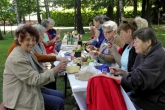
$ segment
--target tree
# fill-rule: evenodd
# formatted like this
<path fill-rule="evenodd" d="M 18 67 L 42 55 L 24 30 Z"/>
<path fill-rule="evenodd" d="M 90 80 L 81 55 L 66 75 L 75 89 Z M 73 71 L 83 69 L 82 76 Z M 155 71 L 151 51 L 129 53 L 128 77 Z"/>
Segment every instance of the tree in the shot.
<path fill-rule="evenodd" d="M 117 5 L 116 18 L 116 23 L 119 25 L 121 21 L 124 16 L 124 11 L 123 4 L 123 0 L 117 0 Z"/>
<path fill-rule="evenodd" d="M 82 21 L 81 8 L 81 0 L 76 0 L 77 8 L 77 24 L 76 22 L 77 26 L 77 29 L 78 33 L 83 34 L 84 34 L 84 31 Z"/>
<path fill-rule="evenodd" d="M 138 16 L 137 15 L 137 0 L 134 0 L 134 17 Z"/>
<path fill-rule="evenodd" d="M 74 30 L 77 30 L 77 5 L 76 0 L 74 0 Z"/>
<path fill-rule="evenodd" d="M 121 21 L 124 16 L 124 9 L 123 0 L 119 0 L 119 14 L 120 12 L 119 16 L 120 14 L 119 18 L 119 22 L 121 22 Z"/>
<path fill-rule="evenodd" d="M 9 10 L 10 6 L 9 8 L 10 3 L 9 0 L 2 0 L 0 4 L 1 9 L 0 7 L 0 14 L 1 12 L 0 16 L 0 20 L 2 20 L 4 25 L 4 34 L 6 34 L 5 28 L 6 22 L 8 18 L 13 17 L 12 14 L 12 12 L 11 14 Z"/>
<path fill-rule="evenodd" d="M 111 0 L 107 8 L 107 13 L 106 14 L 109 18 L 113 20 L 114 18 L 113 10 L 114 6 L 114 0 Z"/>
<path fill-rule="evenodd" d="M 15 16 L 17 20 L 17 24 L 21 23 L 21 21 L 22 17 L 24 21 L 22 22 L 26 22 L 25 21 L 24 17 L 28 15 L 29 15 L 29 21 L 30 19 L 30 15 L 32 12 L 36 12 L 38 10 L 34 7 L 36 7 L 36 0 L 13 0 L 13 4 L 15 13 Z"/>
<path fill-rule="evenodd" d="M 40 1 L 36 0 L 36 4 L 37 14 L 37 18 L 39 25 L 41 22 L 40 11 L 40 7 L 39 2 Z"/>
<path fill-rule="evenodd" d="M 15 15 L 17 22 L 18 25 L 20 22 L 19 15 L 18 11 L 17 0 L 13 0 L 13 4 L 15 12 Z"/>
<path fill-rule="evenodd" d="M 117 6 L 113 4 L 117 4 L 116 3 L 117 0 L 83 0 L 83 2 L 81 2 L 85 5 L 83 6 L 90 7 L 91 7 L 92 10 L 97 10 L 101 8 L 107 8 L 107 10 L 106 15 L 112 20 L 114 20 L 114 15 L 113 10 L 114 6 Z M 101 12 L 100 14 L 102 14 Z M 87 2 L 84 2 L 85 1 Z"/>
<path fill-rule="evenodd" d="M 49 7 L 48 3 L 49 5 L 48 0 L 44 0 L 45 7 L 46 13 L 46 18 L 48 19 L 50 16 Z"/>
<path fill-rule="evenodd" d="M 145 18 L 145 10 L 146 4 L 146 0 L 142 0 L 142 12 L 141 10 L 142 16 L 141 14 L 142 18 Z"/>
<path fill-rule="evenodd" d="M 2 35 L 1 28 L 0 30 L 0 40 L 4 40 L 4 39 Z"/>
<path fill-rule="evenodd" d="M 12 5 L 13 4 L 10 4 L 7 11 L 9 12 L 7 13 L 11 13 L 9 15 L 11 16 L 8 16 L 7 20 L 8 20 L 11 26 L 11 34 L 13 38 L 13 34 L 12 31 L 13 33 L 12 28 L 13 23 L 16 23 L 16 20 L 14 14 L 14 9 Z"/>
<path fill-rule="evenodd" d="M 145 17 L 148 22 L 149 27 L 153 27 L 151 25 L 151 11 L 152 1 L 148 0 L 146 0 L 146 7 L 147 5 L 146 12 L 145 16 L 146 15 Z"/>

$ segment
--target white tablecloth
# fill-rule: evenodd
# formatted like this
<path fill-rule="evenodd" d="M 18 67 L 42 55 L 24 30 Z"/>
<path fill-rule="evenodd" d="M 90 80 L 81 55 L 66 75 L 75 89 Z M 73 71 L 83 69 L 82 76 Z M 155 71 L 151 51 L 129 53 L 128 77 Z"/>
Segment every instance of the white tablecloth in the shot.
<path fill-rule="evenodd" d="M 70 83 L 71 88 L 76 101 L 79 106 L 80 110 L 87 110 L 86 99 L 86 93 L 87 81 L 81 81 L 76 79 L 74 75 L 75 74 L 68 74 L 68 79 Z M 127 110 L 136 110 L 130 99 L 122 87 L 121 88 L 121 92 L 124 98 L 126 104 Z"/>
<path fill-rule="evenodd" d="M 68 74 L 68 79 L 70 83 L 71 88 L 76 101 L 79 106 L 80 110 L 87 110 L 86 101 L 86 93 L 87 81 L 81 81 L 76 79 L 74 75 L 75 74 Z"/>
<path fill-rule="evenodd" d="M 86 99 L 86 95 L 87 81 L 82 81 L 78 80 L 75 78 L 74 74 L 68 74 L 68 79 L 70 83 L 71 88 L 76 101 L 80 109 L 81 110 L 87 110 Z M 127 110 L 136 110 L 134 106 L 126 93 L 121 86 L 121 91 L 123 95 L 127 108 Z M 58 55 L 59 56 L 64 56 L 64 53 L 67 51 L 63 51 L 61 50 Z M 57 65 L 59 62 L 57 61 L 53 63 L 55 64 L 53 65 Z"/>

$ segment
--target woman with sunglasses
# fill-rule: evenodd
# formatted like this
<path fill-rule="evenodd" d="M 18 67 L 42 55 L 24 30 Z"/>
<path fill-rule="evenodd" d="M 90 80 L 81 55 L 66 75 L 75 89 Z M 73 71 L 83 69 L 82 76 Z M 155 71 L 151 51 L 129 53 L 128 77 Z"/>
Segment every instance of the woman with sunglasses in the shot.
<path fill-rule="evenodd" d="M 111 51 L 109 51 L 107 44 L 107 42 L 112 42 L 122 48 L 124 45 L 124 43 L 122 39 L 118 36 L 117 32 L 117 28 L 118 28 L 116 23 L 113 21 L 108 21 L 104 23 L 103 23 L 102 27 L 105 38 L 101 44 L 101 45 L 99 49 L 95 47 L 93 47 L 93 50 L 91 47 L 90 55 L 97 56 L 100 63 L 105 64 L 111 65 L 111 64 L 115 63 L 115 60 L 112 54 L 111 55 Z"/>

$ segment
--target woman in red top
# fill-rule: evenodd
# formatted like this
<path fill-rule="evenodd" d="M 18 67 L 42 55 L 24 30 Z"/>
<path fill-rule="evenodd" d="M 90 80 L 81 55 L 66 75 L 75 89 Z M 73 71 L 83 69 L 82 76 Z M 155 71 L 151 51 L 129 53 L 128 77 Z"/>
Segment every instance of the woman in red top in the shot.
<path fill-rule="evenodd" d="M 55 53 L 55 48 L 56 36 L 53 40 L 47 31 L 50 29 L 51 25 L 51 23 L 46 19 L 45 19 L 41 21 L 41 25 L 46 28 L 46 33 L 45 31 L 44 36 L 43 43 L 46 50 L 46 53 L 49 54 Z"/>

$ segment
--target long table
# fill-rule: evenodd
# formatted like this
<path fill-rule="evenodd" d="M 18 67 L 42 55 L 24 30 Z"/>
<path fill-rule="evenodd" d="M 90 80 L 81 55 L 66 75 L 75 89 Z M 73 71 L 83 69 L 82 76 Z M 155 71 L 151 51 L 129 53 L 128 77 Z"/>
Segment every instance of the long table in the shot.
<path fill-rule="evenodd" d="M 72 91 L 75 99 L 80 109 L 81 110 L 87 110 L 86 99 L 86 93 L 87 81 L 81 81 L 76 79 L 74 75 L 75 74 L 68 74 L 67 77 L 68 75 L 68 80 L 69 80 Z"/>
<path fill-rule="evenodd" d="M 87 83 L 89 82 L 85 81 L 81 81 L 76 79 L 74 75 L 75 74 L 67 74 L 67 77 L 69 81 L 70 85 L 71 88 L 75 99 L 80 109 L 81 110 L 87 110 L 86 99 L 86 93 Z M 121 92 L 124 98 L 127 108 L 127 110 L 136 110 L 134 106 L 126 93 L 121 86 Z M 59 56 L 64 56 L 64 53 L 67 51 L 63 51 L 61 50 L 58 55 Z M 54 62 L 55 65 L 59 64 L 58 63 L 58 61 Z"/>

